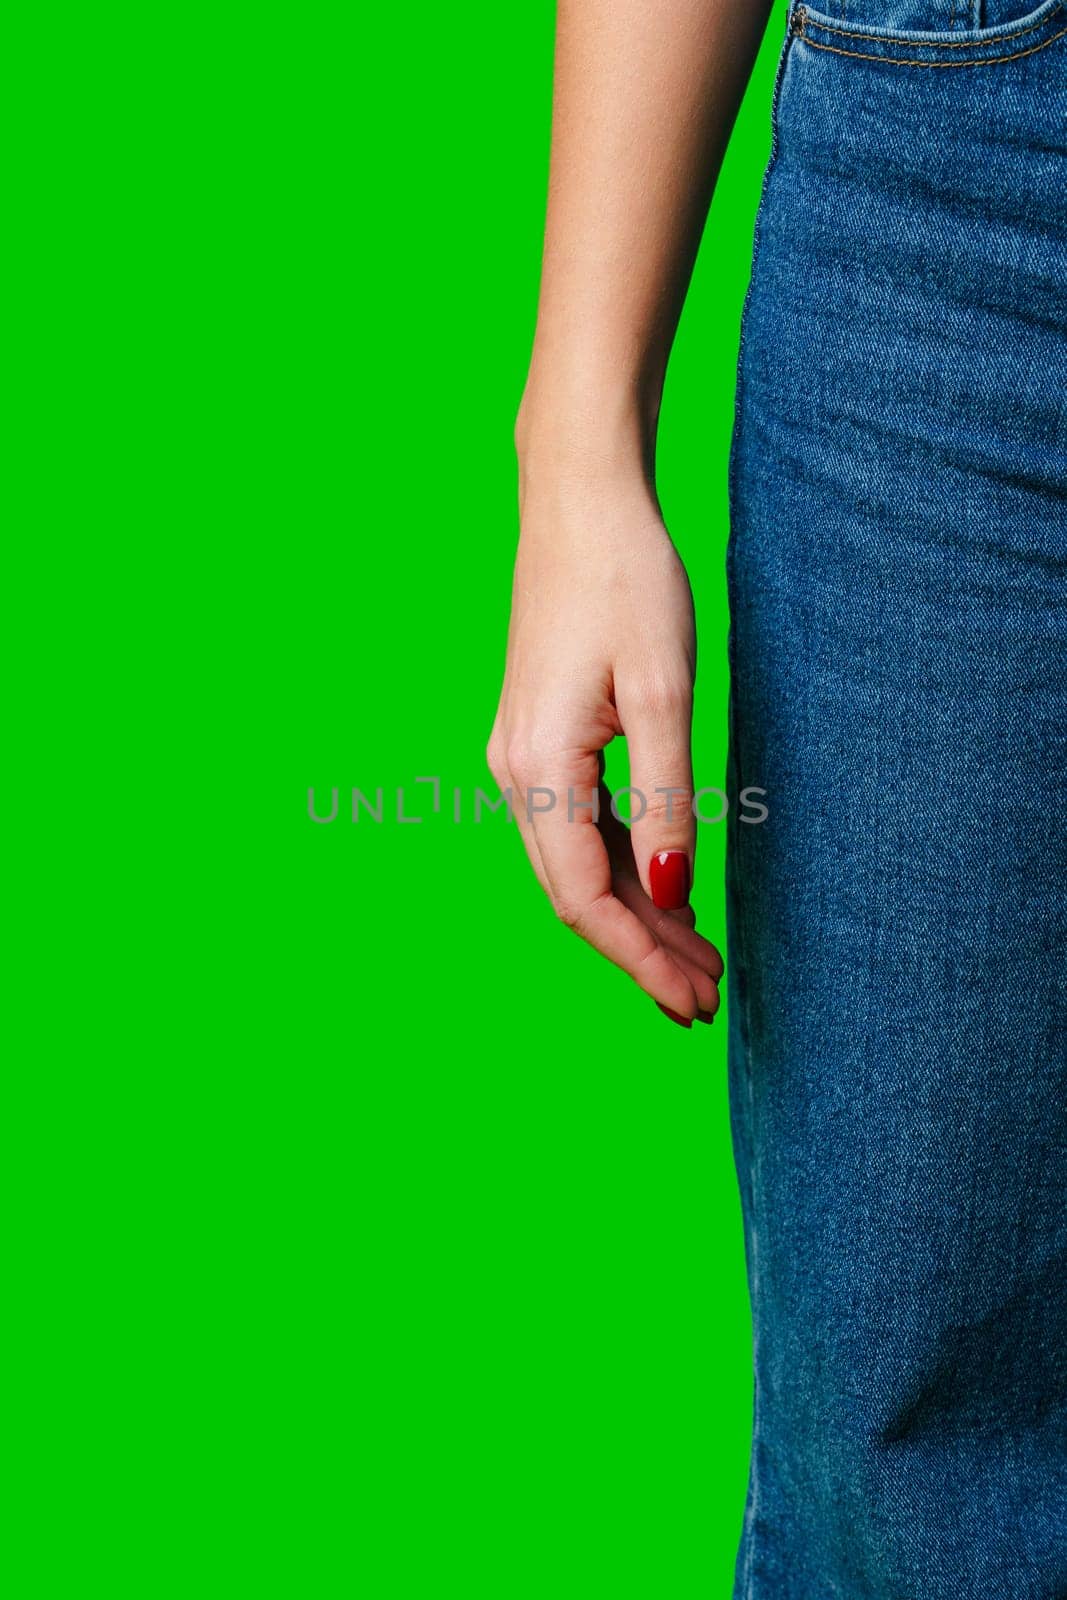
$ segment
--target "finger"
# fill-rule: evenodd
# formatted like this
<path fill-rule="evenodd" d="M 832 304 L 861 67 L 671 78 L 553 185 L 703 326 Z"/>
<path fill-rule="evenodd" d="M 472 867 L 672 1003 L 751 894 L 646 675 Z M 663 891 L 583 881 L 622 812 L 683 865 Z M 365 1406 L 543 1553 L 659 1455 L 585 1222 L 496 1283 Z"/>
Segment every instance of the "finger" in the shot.
<path fill-rule="evenodd" d="M 611 864 L 605 842 L 595 820 L 598 773 L 598 752 L 577 752 L 556 763 L 532 764 L 545 775 L 539 783 L 530 783 L 526 772 L 517 775 L 532 803 L 531 820 L 557 914 L 570 927 L 633 978 L 644 991 L 684 1017 L 692 1018 L 700 1008 L 692 982 L 647 926 L 613 892 Z"/>
<path fill-rule="evenodd" d="M 601 826 L 612 862 L 616 893 L 640 917 L 671 953 L 693 983 L 700 1007 L 695 1019 L 710 1026 L 720 1006 L 719 982 L 724 970 L 721 955 L 713 944 L 695 932 L 696 913 L 690 904 L 671 913 L 655 908 L 638 881 L 629 840 L 629 831 L 610 809 L 610 795 L 602 785 L 602 817 Z M 660 1009 L 675 1023 L 689 1028 L 690 1021 L 660 1004 Z"/>
<path fill-rule="evenodd" d="M 512 783 L 512 815 L 519 832 L 531 865 L 547 897 L 552 898 L 552 890 L 544 864 L 534 828 L 527 814 L 526 797 L 519 787 Z"/>
<path fill-rule="evenodd" d="M 508 814 L 517 827 L 531 866 L 546 896 L 551 897 L 551 891 L 532 826 L 527 818 L 525 798 L 512 776 L 502 734 L 495 724 L 489 743 L 487 753 L 488 764 L 502 794 L 510 793 Z"/>
<path fill-rule="evenodd" d="M 710 1004 L 697 1012 L 697 1020 L 708 1025 L 712 1023 L 720 1007 L 720 990 L 719 986 L 724 970 L 724 965 L 721 955 L 715 946 L 705 941 L 713 959 L 708 974 L 713 980 L 713 998 Z M 696 914 L 691 905 L 674 912 L 661 913 L 667 921 L 679 923 L 689 930 L 695 932 Z"/>
<path fill-rule="evenodd" d="M 676 910 L 687 904 L 691 888 L 696 829 L 692 808 L 693 784 L 691 746 L 692 684 L 685 668 L 672 672 L 661 671 L 655 679 L 616 681 L 616 704 L 629 748 L 631 784 L 635 791 L 630 832 L 632 849 L 641 885 L 655 905 L 664 910 Z"/>
<path fill-rule="evenodd" d="M 671 948 L 678 948 L 692 959 L 696 960 L 717 984 L 722 979 L 724 972 L 724 961 L 721 953 L 715 944 L 695 929 L 695 914 L 689 906 L 679 911 L 657 913 L 661 921 L 646 916 L 650 926 Z"/>
<path fill-rule="evenodd" d="M 714 944 L 695 931 L 695 913 L 690 905 L 673 912 L 662 911 L 655 906 L 642 887 L 638 878 L 630 841 L 630 831 L 610 810 L 610 796 L 604 788 L 601 801 L 601 831 L 604 836 L 612 864 L 615 892 L 633 912 L 642 919 L 658 939 L 705 971 L 717 982 L 723 976 L 723 959 Z"/>
<path fill-rule="evenodd" d="M 701 1010 L 714 1012 L 718 1007 L 718 977 L 721 973 L 721 961 L 713 946 L 692 930 L 676 923 L 670 913 L 658 911 L 647 898 L 635 878 L 616 881 L 615 891 L 619 899 L 638 917 L 686 975 L 693 986 Z"/>
<path fill-rule="evenodd" d="M 651 903 L 633 874 L 625 878 L 621 875 L 616 878 L 615 892 L 666 947 L 693 962 L 716 983 L 723 975 L 723 962 L 720 953 L 711 941 L 680 920 L 678 914 L 661 911 Z"/>

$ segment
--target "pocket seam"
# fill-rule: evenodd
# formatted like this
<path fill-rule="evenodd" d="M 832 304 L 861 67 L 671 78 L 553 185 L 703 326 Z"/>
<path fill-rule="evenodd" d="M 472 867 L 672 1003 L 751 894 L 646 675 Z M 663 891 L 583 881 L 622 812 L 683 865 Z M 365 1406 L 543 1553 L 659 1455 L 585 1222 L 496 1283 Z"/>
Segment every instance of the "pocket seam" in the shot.
<path fill-rule="evenodd" d="M 1067 34 L 1067 26 L 1050 37 L 1024 50 L 1005 55 L 967 60 L 918 61 L 913 59 L 848 50 L 841 47 L 817 42 L 807 37 L 806 31 L 800 35 L 811 48 L 858 59 L 876 61 L 922 69 L 941 68 L 970 68 L 1007 62 L 1031 55 L 1046 48 Z M 925 47 L 935 49 L 953 48 L 949 45 Z M 904 42 L 890 40 L 889 44 L 899 47 Z"/>
<path fill-rule="evenodd" d="M 943 50 L 973 49 L 1010 40 L 1015 40 L 1048 25 L 1062 9 L 1062 5 L 1051 11 L 1039 20 L 1021 29 L 974 39 L 951 41 L 932 41 L 908 38 L 891 32 L 881 33 L 863 32 L 850 28 L 840 28 L 816 20 L 805 10 L 801 32 L 806 37 L 808 28 L 817 28 L 823 32 L 836 34 L 852 39 L 865 39 L 883 43 L 892 48 Z"/>

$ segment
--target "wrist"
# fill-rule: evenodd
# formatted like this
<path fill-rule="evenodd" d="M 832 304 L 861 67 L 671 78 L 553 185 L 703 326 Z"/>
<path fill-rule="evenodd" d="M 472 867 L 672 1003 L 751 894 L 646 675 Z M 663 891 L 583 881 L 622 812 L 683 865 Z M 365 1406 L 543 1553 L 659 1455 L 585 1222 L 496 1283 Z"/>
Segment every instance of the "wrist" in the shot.
<path fill-rule="evenodd" d="M 654 475 L 655 445 L 660 396 L 642 396 L 637 385 L 601 384 L 545 378 L 531 371 L 517 413 L 513 435 L 522 478 L 625 478 L 637 476 L 651 482 Z"/>

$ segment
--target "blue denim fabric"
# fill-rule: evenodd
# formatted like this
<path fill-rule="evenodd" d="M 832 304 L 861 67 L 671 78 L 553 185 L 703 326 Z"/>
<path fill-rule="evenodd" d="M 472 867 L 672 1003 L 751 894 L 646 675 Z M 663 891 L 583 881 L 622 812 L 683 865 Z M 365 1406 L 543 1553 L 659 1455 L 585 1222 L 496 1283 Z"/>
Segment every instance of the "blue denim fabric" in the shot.
<path fill-rule="evenodd" d="M 827 0 L 827 12 L 793 5 L 774 90 L 774 143 L 761 201 L 742 341 L 731 471 L 731 789 L 767 789 L 767 822 L 732 821 L 728 870 L 731 1102 L 754 1317 L 756 1394 L 751 1478 L 734 1595 L 743 1600 L 1066 1600 L 1067 1580 L 1067 5 L 939 0 Z"/>

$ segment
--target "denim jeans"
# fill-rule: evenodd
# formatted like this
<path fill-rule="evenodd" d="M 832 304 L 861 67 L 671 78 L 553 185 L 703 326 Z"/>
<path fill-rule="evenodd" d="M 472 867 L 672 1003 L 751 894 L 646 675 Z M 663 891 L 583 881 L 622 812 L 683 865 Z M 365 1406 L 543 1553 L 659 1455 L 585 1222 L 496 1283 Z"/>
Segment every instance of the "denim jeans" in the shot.
<path fill-rule="evenodd" d="M 731 468 L 731 790 L 766 789 L 767 821 L 747 826 L 732 806 L 728 875 L 731 1104 L 753 1310 L 756 1395 L 750 1484 L 737 1570 L 735 1600 L 1067 1600 L 1067 1 L 826 0 L 828 10 L 792 4 L 774 88 L 772 149 L 757 220 L 753 275 L 744 314 Z"/>

